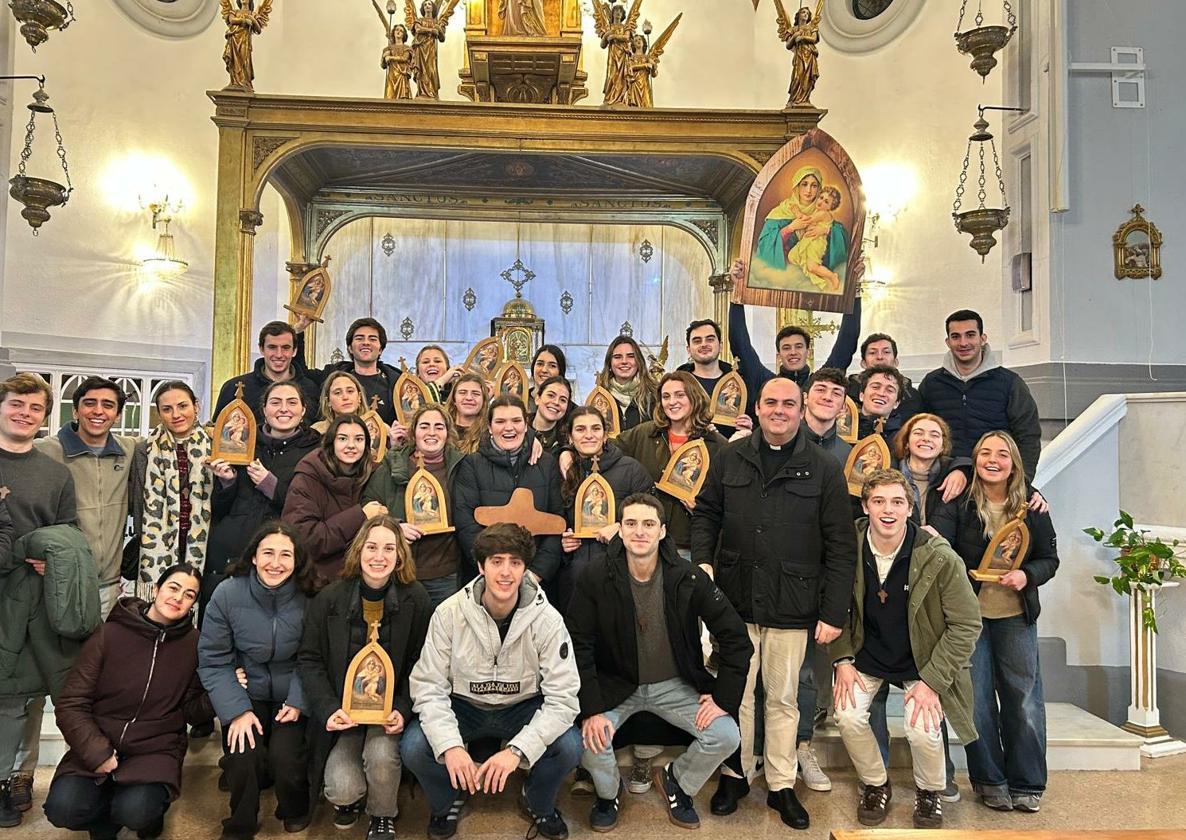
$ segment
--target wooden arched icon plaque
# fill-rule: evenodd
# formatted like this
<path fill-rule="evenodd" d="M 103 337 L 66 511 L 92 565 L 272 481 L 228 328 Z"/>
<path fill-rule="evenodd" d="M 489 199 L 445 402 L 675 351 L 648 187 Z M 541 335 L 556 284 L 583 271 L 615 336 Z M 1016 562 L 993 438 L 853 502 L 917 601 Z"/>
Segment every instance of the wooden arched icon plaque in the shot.
<path fill-rule="evenodd" d="M 599 473 L 593 472 L 582 482 L 577 491 L 574 502 L 574 536 L 578 538 L 596 538 L 601 530 L 616 521 L 616 501 L 612 488 L 606 479 Z"/>
<path fill-rule="evenodd" d="M 864 193 L 857 167 L 842 146 L 824 131 L 814 127 L 790 140 L 766 162 L 749 191 L 743 218 L 740 254 L 746 268 L 735 286 L 733 298 L 735 302 L 816 311 L 851 312 L 865 264 L 861 256 L 865 218 Z"/>
<path fill-rule="evenodd" d="M 983 582 L 999 582 L 1000 578 L 1009 572 L 1018 569 L 1028 552 L 1030 544 L 1030 532 L 1024 521 L 1024 512 L 1022 517 L 1014 518 L 997 530 L 985 551 L 978 568 L 970 572 L 971 578 Z"/>
<path fill-rule="evenodd" d="M 495 396 L 510 395 L 517 396 L 526 406 L 528 399 L 528 379 L 524 367 L 514 360 L 504 363 L 495 376 L 494 385 Z"/>
<path fill-rule="evenodd" d="M 388 427 L 378 413 L 378 396 L 373 396 L 370 408 L 361 417 L 369 432 L 372 464 L 377 465 L 383 461 L 388 449 Z"/>
<path fill-rule="evenodd" d="M 734 427 L 739 416 L 745 411 L 748 395 L 744 380 L 737 371 L 731 371 L 720 378 L 714 388 L 710 398 L 710 409 L 712 413 L 712 422 Z"/>
<path fill-rule="evenodd" d="M 219 414 L 214 425 L 210 458 L 224 460 L 231 465 L 246 465 L 255 460 L 255 449 L 257 434 L 257 424 L 251 409 L 243 399 L 243 382 L 236 384 L 236 397 Z"/>
<path fill-rule="evenodd" d="M 438 480 L 427 470 L 421 466 L 410 478 L 406 487 L 404 503 L 405 521 L 416 528 L 423 534 L 431 534 L 451 532 L 455 530 L 449 523 L 447 499 L 443 488 Z"/>
<path fill-rule="evenodd" d="M 468 372 L 476 373 L 489 382 L 493 382 L 497 372 L 504 359 L 504 349 L 498 337 L 491 337 L 478 342 L 472 349 L 466 359 L 464 369 Z"/>
<path fill-rule="evenodd" d="M 397 676 L 391 658 L 378 642 L 378 631 L 380 623 L 371 622 L 367 644 L 353 658 L 346 671 L 343 690 L 342 709 L 356 724 L 378 725 L 386 722 L 393 709 L 394 690 Z"/>
<path fill-rule="evenodd" d="M 656 487 L 681 501 L 694 501 L 706 478 L 710 459 L 708 448 L 702 439 L 694 439 L 686 442 L 673 452 Z"/>
<path fill-rule="evenodd" d="M 846 395 L 845 400 L 845 409 L 836 418 L 836 429 L 837 437 L 850 444 L 856 444 L 859 426 L 859 410 L 854 400 Z"/>
<path fill-rule="evenodd" d="M 876 432 L 859 440 L 853 445 L 845 465 L 844 471 L 850 495 L 860 497 L 866 477 L 877 470 L 889 468 L 892 462 L 888 446 L 881 434 Z"/>
<path fill-rule="evenodd" d="M 432 392 L 426 383 L 413 373 L 406 370 L 397 380 L 393 388 L 392 399 L 397 421 L 402 425 L 409 426 L 415 413 L 423 406 L 435 402 Z"/>
<path fill-rule="evenodd" d="M 323 264 L 304 274 L 294 286 L 292 301 L 284 307 L 295 314 L 303 316 L 315 322 L 323 322 L 322 315 L 329 299 L 333 284 L 326 268 Z"/>
<path fill-rule="evenodd" d="M 524 486 L 514 489 L 507 504 L 500 506 L 479 506 L 474 511 L 474 520 L 485 527 L 500 523 L 516 523 L 527 529 L 535 536 L 552 535 L 562 535 L 567 528 L 567 524 L 563 516 L 540 511 L 535 507 L 533 492 Z"/>
<path fill-rule="evenodd" d="M 621 433 L 621 416 L 619 404 L 610 391 L 599 385 L 591 390 L 585 401 L 585 405 L 597 409 L 603 416 L 605 423 L 605 431 L 607 438 L 615 438 Z"/>

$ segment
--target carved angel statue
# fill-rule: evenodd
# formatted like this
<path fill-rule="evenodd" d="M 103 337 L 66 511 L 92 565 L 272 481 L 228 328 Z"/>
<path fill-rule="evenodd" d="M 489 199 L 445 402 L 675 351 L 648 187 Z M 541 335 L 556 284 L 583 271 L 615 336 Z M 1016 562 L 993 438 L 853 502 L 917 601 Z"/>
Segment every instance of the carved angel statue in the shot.
<path fill-rule="evenodd" d="M 503 21 L 502 36 L 547 36 L 544 20 L 543 0 L 500 0 L 498 14 Z"/>
<path fill-rule="evenodd" d="M 438 14 L 438 0 L 423 0 L 420 5 L 420 13 L 417 17 L 413 0 L 405 0 L 407 28 L 412 32 L 412 74 L 417 86 L 416 98 L 439 99 L 440 80 L 438 68 L 438 42 L 444 42 L 447 24 L 459 0 L 444 0 L 444 9 Z"/>
<path fill-rule="evenodd" d="M 633 41 L 640 13 L 642 0 L 633 0 L 629 12 L 615 0 L 608 2 L 604 0 L 593 0 L 593 12 L 596 32 L 601 39 L 601 46 L 608 50 L 603 102 L 607 105 L 626 104 L 632 79 L 629 64 Z"/>
<path fill-rule="evenodd" d="M 227 88 L 253 91 L 254 72 L 252 58 L 252 38 L 254 34 L 260 34 L 268 22 L 272 6 L 272 0 L 262 0 L 257 12 L 254 0 L 233 0 L 220 0 L 220 12 L 227 26 L 223 58 L 230 80 Z"/>
<path fill-rule="evenodd" d="M 810 106 L 810 96 L 819 77 L 818 49 L 820 17 L 824 0 L 819 0 L 813 15 L 810 9 L 804 7 L 797 10 L 793 20 L 788 16 L 781 0 L 775 0 L 778 19 L 778 36 L 793 54 L 792 69 L 788 106 Z"/>
<path fill-rule="evenodd" d="M 653 94 L 652 81 L 658 74 L 659 59 L 682 17 L 682 11 L 672 22 L 657 40 L 653 47 L 648 48 L 649 23 L 644 24 L 643 33 L 634 35 L 632 41 L 632 51 L 627 63 L 630 76 L 630 85 L 628 89 L 626 103 L 632 107 L 653 108 Z"/>
<path fill-rule="evenodd" d="M 391 26 L 377 0 L 370 0 L 379 16 L 387 41 L 387 45 L 382 54 L 380 66 L 386 71 L 384 95 L 385 99 L 402 100 L 411 99 L 412 49 L 407 45 L 408 35 L 407 27 L 402 23 Z M 388 7 L 394 9 L 394 3 Z"/>
<path fill-rule="evenodd" d="M 657 382 L 664 374 L 669 355 L 669 336 L 664 336 L 658 356 L 648 353 L 648 359 L 649 363 L 648 370 L 651 375 Z"/>

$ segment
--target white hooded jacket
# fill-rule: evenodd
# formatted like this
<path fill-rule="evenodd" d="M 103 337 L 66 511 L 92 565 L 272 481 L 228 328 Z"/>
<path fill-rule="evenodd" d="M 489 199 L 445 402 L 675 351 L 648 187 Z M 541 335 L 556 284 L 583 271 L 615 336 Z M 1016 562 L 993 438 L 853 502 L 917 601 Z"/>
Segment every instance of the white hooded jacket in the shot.
<path fill-rule="evenodd" d="M 530 576 L 525 574 L 519 590 L 519 601 L 504 642 L 500 637 L 497 625 L 481 602 L 486 580 L 480 575 L 437 607 L 431 619 L 422 653 L 409 678 L 413 705 L 427 739 L 438 759 L 450 748 L 464 745 L 452 707 L 453 696 L 480 707 L 493 708 L 513 706 L 542 694 L 543 704 L 528 724 L 509 740 L 534 765 L 550 745 L 571 727 L 579 711 L 579 675 L 565 622 Z"/>

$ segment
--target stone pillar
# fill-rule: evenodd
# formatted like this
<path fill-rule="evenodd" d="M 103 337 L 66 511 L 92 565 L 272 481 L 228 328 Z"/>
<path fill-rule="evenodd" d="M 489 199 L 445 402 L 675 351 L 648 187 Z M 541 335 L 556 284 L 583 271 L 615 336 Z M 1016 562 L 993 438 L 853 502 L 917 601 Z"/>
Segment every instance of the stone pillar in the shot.
<path fill-rule="evenodd" d="M 710 275 L 708 282 L 713 291 L 713 320 L 719 324 L 721 331 L 721 358 L 728 361 L 733 357 L 729 345 L 728 316 L 731 297 L 735 282 L 729 273 Z"/>

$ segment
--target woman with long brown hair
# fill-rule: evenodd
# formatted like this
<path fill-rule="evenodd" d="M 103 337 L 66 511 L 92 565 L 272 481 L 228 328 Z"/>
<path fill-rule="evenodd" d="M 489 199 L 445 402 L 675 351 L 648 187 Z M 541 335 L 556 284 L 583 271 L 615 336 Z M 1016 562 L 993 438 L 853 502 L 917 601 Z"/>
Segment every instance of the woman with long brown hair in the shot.
<path fill-rule="evenodd" d="M 674 371 L 664 375 L 658 384 L 659 400 L 654 407 L 652 418 L 619 435 L 613 442 L 624 452 L 638 461 L 656 482 L 660 480 L 673 452 L 689 440 L 703 439 L 711 456 L 727 440 L 711 426 L 711 414 L 707 396 L 693 375 L 685 371 Z M 690 560 L 690 513 L 694 508 L 695 502 L 683 502 L 661 491 L 655 493 L 664 505 L 668 536 L 674 541 L 681 556 Z"/>
<path fill-rule="evenodd" d="M 354 824 L 365 800 L 370 822 L 368 837 L 392 840 L 401 773 L 400 736 L 412 713 L 409 676 L 423 646 L 432 609 L 427 592 L 416 580 L 416 565 L 398 522 L 385 513 L 367 518 L 349 545 L 340 579 L 325 587 L 308 606 L 298 658 L 298 670 L 310 718 L 333 739 L 324 768 L 324 795 L 335 807 L 335 828 L 344 829 Z M 374 677 L 394 681 L 392 711 L 383 724 L 360 725 L 342 708 L 343 687 L 350 662 L 368 643 L 370 628 L 378 622 L 378 643 L 389 656 L 395 672 Z"/>
<path fill-rule="evenodd" d="M 312 557 L 320 576 L 325 580 L 333 580 L 341 571 L 346 550 L 359 528 L 369 517 L 387 512 L 386 507 L 378 502 L 361 503 L 362 491 L 371 475 L 370 434 L 364 421 L 358 415 L 349 414 L 336 417 L 327 429 L 320 448 L 306 455 L 295 468 L 281 518 L 295 527 Z"/>
<path fill-rule="evenodd" d="M 454 383 L 446 401 L 446 408 L 454 426 L 458 440 L 457 445 L 463 454 L 469 454 L 476 451 L 487 434 L 487 415 L 490 398 L 485 380 L 480 375 L 473 373 L 464 373 Z"/>
<path fill-rule="evenodd" d="M 971 660 L 975 726 L 980 738 L 966 747 L 970 780 L 986 806 L 995 810 L 1037 812 L 1047 783 L 1045 715 L 1036 623 L 1040 612 L 1038 588 L 1054 577 L 1059 565 L 1055 530 L 1048 512 L 1029 506 L 1030 494 L 1018 445 L 1006 431 L 993 431 L 982 436 L 973 449 L 973 478 L 964 497 L 931 513 L 930 524 L 955 548 L 970 572 L 978 568 L 993 536 L 1013 520 L 1023 520 L 1030 533 L 1030 544 L 1018 567 L 1004 574 L 997 582 L 972 581 L 981 606 L 982 630 Z"/>
<path fill-rule="evenodd" d="M 353 374 L 347 371 L 334 371 L 328 375 L 321 389 L 319 405 L 319 419 L 310 426 L 318 435 L 324 435 L 330 424 L 337 416 L 348 414 L 362 414 L 367 410 L 363 403 L 364 393 L 361 383 Z"/>
<path fill-rule="evenodd" d="M 658 389 L 652 376 L 644 365 L 644 356 L 640 347 L 631 336 L 619 335 L 607 347 L 602 369 L 596 376 L 596 383 L 610 392 L 619 405 L 621 432 L 630 429 L 650 418 L 658 401 Z"/>

